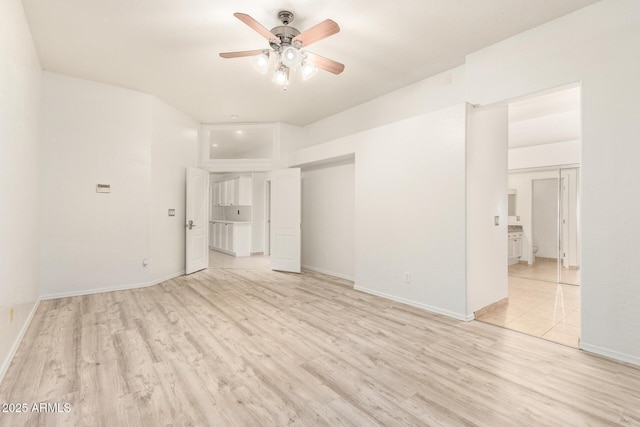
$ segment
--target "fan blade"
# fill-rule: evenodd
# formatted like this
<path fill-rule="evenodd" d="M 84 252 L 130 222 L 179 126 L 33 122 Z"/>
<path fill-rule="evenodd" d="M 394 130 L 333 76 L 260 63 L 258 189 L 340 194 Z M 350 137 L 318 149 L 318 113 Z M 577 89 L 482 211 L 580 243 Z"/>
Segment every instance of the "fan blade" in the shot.
<path fill-rule="evenodd" d="M 317 68 L 330 72 L 337 75 L 343 72 L 345 67 L 344 65 L 336 61 L 309 52 L 305 52 L 307 56 L 307 61 Z"/>
<path fill-rule="evenodd" d="M 292 43 L 299 42 L 304 47 L 337 33 L 340 31 L 338 24 L 332 20 L 328 19 L 303 32 L 297 36 L 293 38 Z"/>
<path fill-rule="evenodd" d="M 264 49 L 259 49 L 257 50 L 244 51 L 232 52 L 220 53 L 219 55 L 224 58 L 235 58 L 240 57 L 255 56 L 263 53 L 267 51 Z"/>
<path fill-rule="evenodd" d="M 277 44 L 281 44 L 279 38 L 258 22 L 250 16 L 246 14 L 240 13 L 234 13 L 234 16 L 250 27 L 268 40 L 276 42 Z"/>

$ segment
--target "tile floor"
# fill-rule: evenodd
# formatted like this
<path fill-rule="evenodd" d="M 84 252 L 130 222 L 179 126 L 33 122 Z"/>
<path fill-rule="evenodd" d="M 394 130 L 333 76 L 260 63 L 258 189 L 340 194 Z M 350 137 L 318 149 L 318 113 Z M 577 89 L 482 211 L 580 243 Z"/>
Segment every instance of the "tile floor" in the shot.
<path fill-rule="evenodd" d="M 509 266 L 509 275 L 544 281 L 557 282 L 557 260 L 541 258 L 538 258 L 534 264 L 530 265 L 526 263 L 520 263 Z M 567 284 L 578 285 L 580 282 L 580 270 L 563 268 L 561 272 L 561 282 Z"/>
<path fill-rule="evenodd" d="M 477 318 L 478 320 L 539 337 L 573 347 L 578 347 L 580 328 L 580 286 L 560 284 L 518 277 L 509 276 L 509 297 L 508 302 L 502 303 Z"/>

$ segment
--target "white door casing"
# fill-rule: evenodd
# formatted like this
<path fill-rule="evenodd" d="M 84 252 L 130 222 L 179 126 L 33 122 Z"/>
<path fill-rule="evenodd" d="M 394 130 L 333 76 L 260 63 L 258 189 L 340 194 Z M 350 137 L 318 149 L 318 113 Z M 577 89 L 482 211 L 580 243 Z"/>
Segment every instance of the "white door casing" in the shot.
<path fill-rule="evenodd" d="M 185 230 L 186 236 L 186 274 L 190 274 L 208 267 L 208 221 L 209 187 L 209 172 L 195 168 L 187 168 L 186 173 L 186 219 Z"/>
<path fill-rule="evenodd" d="M 291 168 L 287 169 L 271 171 L 271 245 L 271 266 L 272 270 L 300 273 L 301 269 L 301 180 L 299 168 Z"/>
<path fill-rule="evenodd" d="M 570 221 L 569 214 L 569 175 L 564 176 L 562 169 L 560 172 L 561 177 L 560 180 L 560 193 L 562 198 L 561 205 L 561 219 L 560 223 L 561 231 L 560 254 L 562 259 L 562 264 L 563 268 L 568 269 L 569 267 L 569 260 L 568 253 L 570 249 L 569 238 Z"/>

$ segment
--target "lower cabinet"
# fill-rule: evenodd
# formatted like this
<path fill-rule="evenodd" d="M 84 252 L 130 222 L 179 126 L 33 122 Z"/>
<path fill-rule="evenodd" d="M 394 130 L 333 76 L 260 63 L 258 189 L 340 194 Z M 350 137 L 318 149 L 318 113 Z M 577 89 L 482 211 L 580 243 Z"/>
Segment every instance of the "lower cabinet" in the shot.
<path fill-rule="evenodd" d="M 226 222 L 222 221 L 217 221 L 210 224 L 210 247 L 215 250 L 235 256 L 250 256 L 251 240 L 251 223 Z"/>
<path fill-rule="evenodd" d="M 522 255 L 522 232 L 516 233 L 508 233 L 508 265 L 518 264 L 519 260 Z"/>

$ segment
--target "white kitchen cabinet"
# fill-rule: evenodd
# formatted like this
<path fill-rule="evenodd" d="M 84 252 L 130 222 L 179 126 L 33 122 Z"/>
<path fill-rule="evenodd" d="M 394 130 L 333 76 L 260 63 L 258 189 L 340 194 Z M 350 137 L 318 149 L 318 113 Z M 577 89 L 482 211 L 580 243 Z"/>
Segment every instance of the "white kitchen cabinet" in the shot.
<path fill-rule="evenodd" d="M 247 222 L 219 221 L 213 221 L 211 229 L 213 230 L 211 248 L 220 252 L 235 256 L 250 256 L 251 246 L 251 223 Z"/>
<path fill-rule="evenodd" d="M 222 246 L 222 240 L 223 234 L 224 224 L 216 222 L 217 223 L 213 223 L 214 225 L 214 247 L 219 248 L 223 247 Z"/>
<path fill-rule="evenodd" d="M 252 176 L 242 175 L 214 182 L 212 186 L 212 200 L 210 210 L 210 248 L 225 253 L 236 256 L 250 256 L 252 235 L 251 228 L 252 217 L 251 213 L 252 197 Z"/>
<path fill-rule="evenodd" d="M 212 186 L 211 185 L 213 194 L 212 197 L 212 202 L 211 202 L 213 206 L 222 206 L 222 182 L 220 181 L 218 182 L 214 182 Z"/>
<path fill-rule="evenodd" d="M 235 194 L 235 204 L 242 206 L 248 206 L 252 205 L 252 178 L 249 176 L 242 176 L 235 178 L 234 184 Z"/>
<path fill-rule="evenodd" d="M 249 176 L 240 176 L 231 178 L 215 182 L 213 185 L 213 189 L 212 206 L 251 206 L 252 202 L 252 178 Z"/>
<path fill-rule="evenodd" d="M 234 224 L 228 223 L 225 224 L 226 234 L 226 241 L 225 250 L 226 250 L 233 253 L 235 252 L 234 247 L 235 249 L 234 240 L 234 228 L 235 228 Z"/>
<path fill-rule="evenodd" d="M 232 206 L 237 205 L 236 200 L 236 187 L 235 182 L 236 178 L 230 179 L 224 181 L 225 190 L 225 194 L 224 205 L 227 206 Z"/>

